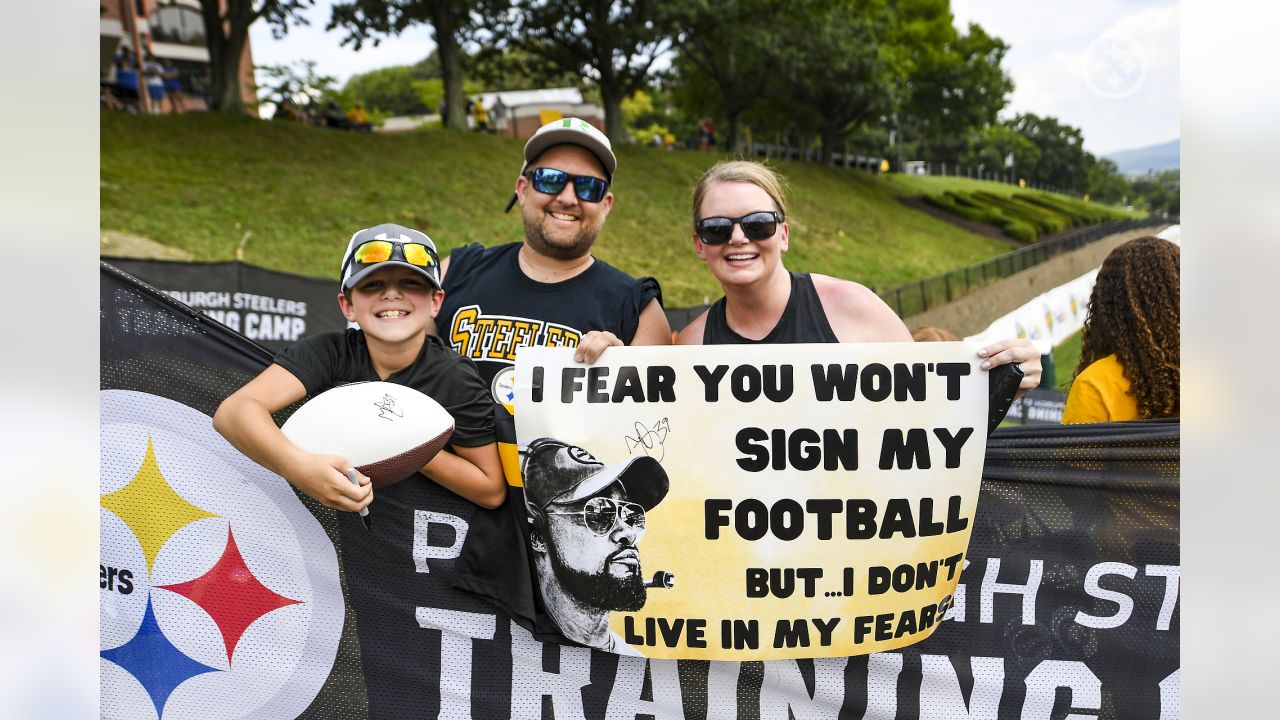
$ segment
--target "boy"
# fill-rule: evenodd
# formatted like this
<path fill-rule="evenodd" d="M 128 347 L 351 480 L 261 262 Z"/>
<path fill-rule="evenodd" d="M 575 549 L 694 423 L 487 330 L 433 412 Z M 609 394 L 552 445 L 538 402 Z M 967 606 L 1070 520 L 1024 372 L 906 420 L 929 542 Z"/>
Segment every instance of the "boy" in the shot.
<path fill-rule="evenodd" d="M 420 471 L 423 475 L 484 508 L 496 508 L 506 499 L 506 485 L 495 443 L 490 393 L 473 365 L 426 331 L 442 302 L 438 254 L 432 240 L 424 233 L 394 224 L 385 224 L 355 232 L 344 255 L 338 301 L 342 314 L 360 328 L 308 337 L 279 354 L 272 365 L 222 402 L 213 418 L 214 427 L 240 451 L 331 509 L 357 512 L 373 501 L 370 480 L 361 474 L 358 488 L 345 475 L 351 465 L 341 456 L 305 452 L 288 441 L 273 421 L 271 414 L 301 399 L 349 382 L 381 380 L 406 385 L 433 397 L 455 418 L 455 428 L 449 444 Z"/>

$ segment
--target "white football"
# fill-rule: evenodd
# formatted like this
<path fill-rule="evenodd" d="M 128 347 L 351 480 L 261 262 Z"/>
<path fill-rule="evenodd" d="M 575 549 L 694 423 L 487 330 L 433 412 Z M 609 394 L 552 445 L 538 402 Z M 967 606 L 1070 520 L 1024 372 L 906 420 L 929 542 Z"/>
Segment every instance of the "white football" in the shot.
<path fill-rule="evenodd" d="M 393 484 L 413 475 L 435 456 L 451 436 L 454 425 L 452 416 L 432 398 L 412 388 L 392 383 L 375 381 L 342 385 L 323 392 L 306 402 L 291 415 L 281 428 L 286 437 L 298 447 L 309 452 L 342 455 L 377 487 Z"/>

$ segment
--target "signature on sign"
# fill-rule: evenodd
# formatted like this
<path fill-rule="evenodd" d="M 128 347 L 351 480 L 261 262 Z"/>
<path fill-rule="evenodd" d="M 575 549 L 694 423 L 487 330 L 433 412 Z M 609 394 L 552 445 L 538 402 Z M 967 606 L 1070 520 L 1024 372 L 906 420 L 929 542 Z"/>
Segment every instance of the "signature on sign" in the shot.
<path fill-rule="evenodd" d="M 670 432 L 669 419 L 663 418 L 654 424 L 652 428 L 648 428 L 640 421 L 635 422 L 635 436 L 625 435 L 628 453 L 634 454 L 637 449 L 642 449 L 645 454 L 654 457 L 661 463 L 665 450 L 663 444 Z"/>

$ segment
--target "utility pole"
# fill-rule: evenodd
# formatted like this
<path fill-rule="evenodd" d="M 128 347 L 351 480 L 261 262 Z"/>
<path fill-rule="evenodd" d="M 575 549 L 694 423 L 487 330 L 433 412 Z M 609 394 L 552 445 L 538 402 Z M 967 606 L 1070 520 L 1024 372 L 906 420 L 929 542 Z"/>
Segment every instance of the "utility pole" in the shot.
<path fill-rule="evenodd" d="M 125 9 L 125 14 L 129 20 L 138 81 L 138 87 L 137 91 L 141 107 L 144 114 L 150 114 L 151 108 L 150 92 L 143 71 L 143 48 L 141 40 L 141 35 L 138 28 L 138 21 L 135 4 L 135 0 L 119 0 Z"/>

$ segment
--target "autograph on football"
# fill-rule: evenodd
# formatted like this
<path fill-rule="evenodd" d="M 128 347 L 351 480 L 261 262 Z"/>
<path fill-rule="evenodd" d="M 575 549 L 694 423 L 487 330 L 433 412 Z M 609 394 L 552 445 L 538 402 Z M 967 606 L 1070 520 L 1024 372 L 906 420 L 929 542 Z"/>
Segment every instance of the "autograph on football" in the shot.
<path fill-rule="evenodd" d="M 398 408 L 395 398 L 388 394 L 384 394 L 382 401 L 373 403 L 379 410 L 379 418 L 383 419 L 392 420 L 403 417 L 403 411 Z"/>

